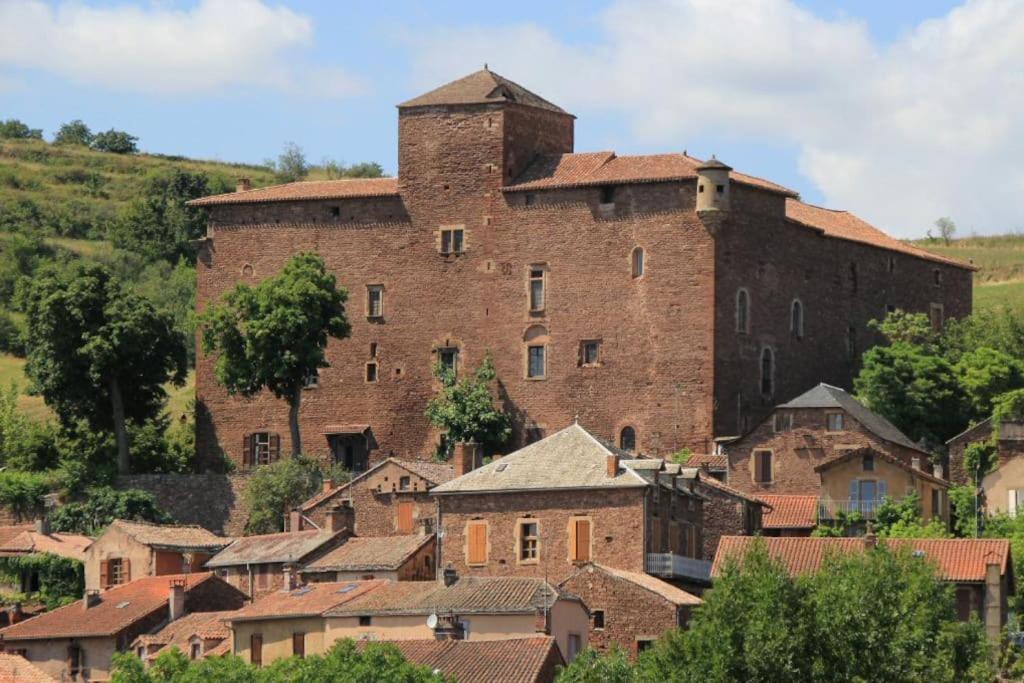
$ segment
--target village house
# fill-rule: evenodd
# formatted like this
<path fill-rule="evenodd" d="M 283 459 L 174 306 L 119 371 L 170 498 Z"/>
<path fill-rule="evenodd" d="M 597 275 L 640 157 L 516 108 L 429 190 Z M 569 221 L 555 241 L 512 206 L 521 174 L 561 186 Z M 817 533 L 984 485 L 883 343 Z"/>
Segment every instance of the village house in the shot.
<path fill-rule="evenodd" d="M 54 533 L 49 531 L 49 526 L 45 518 L 40 520 L 31 528 L 26 529 L 9 538 L 0 541 L 0 557 L 28 557 L 46 554 L 65 558 L 84 563 L 87 549 L 93 541 L 90 537 L 77 534 Z M 41 589 L 39 569 L 26 567 L 21 570 L 17 585 L 6 586 L 11 590 L 22 593 L 34 593 Z"/>
<path fill-rule="evenodd" d="M 423 530 L 432 530 L 436 515 L 436 502 L 428 495 L 431 488 L 455 478 L 455 469 L 452 464 L 402 460 L 390 458 L 337 487 L 326 481 L 323 491 L 300 506 L 305 525 L 323 526 L 328 510 L 342 503 L 350 506 L 355 513 L 353 532 L 362 537 L 406 535 Z"/>
<path fill-rule="evenodd" d="M 85 582 L 87 590 L 104 590 L 131 582 L 136 578 L 198 572 L 202 572 L 204 563 L 217 552 L 229 544 L 231 539 L 218 536 L 201 527 L 192 525 L 163 525 L 116 519 L 87 549 L 85 559 Z"/>
<path fill-rule="evenodd" d="M 702 508 L 703 514 L 701 523 L 702 537 L 701 558 L 710 562 L 714 557 L 719 540 L 724 535 L 754 535 L 761 533 L 765 519 L 769 516 L 771 511 L 770 504 L 765 501 L 762 496 L 754 496 L 735 489 L 722 482 L 718 475 L 703 468 L 684 467 L 677 470 L 684 479 L 694 479 L 697 489 L 704 497 Z M 671 471 L 672 465 L 666 462 L 666 471 Z"/>
<path fill-rule="evenodd" d="M 604 653 L 616 646 L 634 657 L 651 645 L 665 633 L 675 628 L 684 628 L 688 623 L 692 609 L 702 603 L 700 599 L 666 582 L 646 574 L 625 571 L 590 563 L 581 566 L 559 584 L 559 588 L 576 595 L 585 595 L 590 615 L 589 646 Z"/>
<path fill-rule="evenodd" d="M 792 536 L 809 536 L 818 525 L 819 495 L 762 495 L 758 497 L 771 507 L 764 515 L 762 522 L 762 535 L 767 536 L 783 537 Z"/>
<path fill-rule="evenodd" d="M 994 439 L 996 464 L 993 470 L 982 474 L 979 481 L 972 481 L 974 475 L 966 472 L 963 463 L 965 449 L 969 444 L 993 441 L 993 419 L 989 418 L 971 427 L 948 441 L 948 469 L 950 480 L 957 485 L 976 485 L 979 489 L 983 506 L 988 514 L 1005 513 L 1015 517 L 1019 508 L 1024 508 L 1024 458 L 1020 457 L 1024 454 L 1024 423 L 1008 420 L 1002 422 Z"/>
<path fill-rule="evenodd" d="M 228 640 L 231 634 L 225 620 L 237 610 L 227 611 L 197 612 L 186 614 L 149 633 L 141 635 L 130 644 L 130 650 L 139 656 L 147 666 L 161 653 L 171 649 L 177 649 L 193 661 L 221 654 L 226 654 L 229 650 Z"/>
<path fill-rule="evenodd" d="M 104 591 L 87 590 L 84 599 L 0 630 L 0 644 L 5 652 L 21 655 L 48 674 L 60 680 L 83 681 L 107 680 L 111 672 L 111 660 L 114 653 L 126 651 L 137 637 L 190 612 L 239 609 L 245 603 L 245 595 L 209 573 L 146 576 Z"/>
<path fill-rule="evenodd" d="M 553 683 L 557 676 L 558 668 L 565 663 L 554 638 L 547 636 L 530 637 L 491 641 L 442 639 L 385 641 L 396 647 L 409 662 L 427 667 L 461 683 Z M 359 646 L 364 646 L 370 641 L 360 641 Z"/>
<path fill-rule="evenodd" d="M 334 582 L 355 580 L 384 579 L 395 581 L 430 581 L 436 578 L 434 559 L 436 555 L 436 537 L 430 534 L 382 537 L 350 537 L 337 547 L 307 564 L 299 570 L 304 581 L 315 582 L 325 581 Z"/>
<path fill-rule="evenodd" d="M 577 417 L 596 434 L 625 450 L 665 456 L 685 448 L 709 453 L 714 435 L 744 434 L 777 405 L 823 381 L 849 387 L 861 353 L 880 338 L 867 324 L 892 309 L 928 313 L 934 326 L 970 314 L 973 266 L 932 254 L 890 237 L 851 214 L 805 204 L 791 189 L 682 152 L 621 157 L 612 151 L 574 152 L 574 115 L 486 68 L 398 105 L 398 177 L 305 181 L 257 189 L 241 178 L 237 191 L 190 202 L 208 211 L 208 229 L 197 256 L 197 309 L 201 311 L 240 283 L 253 284 L 276 273 L 297 251 L 317 251 L 350 294 L 351 337 L 329 342 L 326 367 L 310 380 L 301 405 L 302 452 L 358 471 L 390 457 L 420 457 L 434 452 L 441 436 L 423 413 L 439 386 L 432 370 L 438 362 L 463 375 L 490 353 L 513 424 L 513 445 L 524 445 Z M 282 434 L 287 434 L 287 404 L 267 394 L 251 399 L 231 396 L 214 378 L 214 358 L 200 353 L 197 362 L 197 444 L 200 468 L 225 455 L 241 469 L 279 459 Z"/>
<path fill-rule="evenodd" d="M 956 613 L 959 619 L 966 621 L 973 615 L 977 615 L 991 639 L 998 640 L 1007 621 L 1009 596 L 1015 594 L 1016 587 L 1009 539 L 889 539 L 883 542 L 893 549 L 907 548 L 915 556 L 934 563 L 939 578 L 955 586 Z M 774 538 L 726 537 L 721 540 L 711 575 L 719 577 L 726 563 L 734 559 L 740 561 L 755 543 L 764 543 L 770 556 L 782 562 L 792 576 L 813 573 L 819 570 L 825 557 L 832 553 L 864 552 L 880 543 L 872 534 L 861 538 Z"/>

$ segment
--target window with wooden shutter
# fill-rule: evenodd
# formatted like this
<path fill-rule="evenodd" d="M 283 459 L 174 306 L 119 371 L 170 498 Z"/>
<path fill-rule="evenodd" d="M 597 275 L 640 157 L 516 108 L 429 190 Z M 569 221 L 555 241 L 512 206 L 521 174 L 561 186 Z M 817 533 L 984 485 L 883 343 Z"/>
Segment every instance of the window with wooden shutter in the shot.
<path fill-rule="evenodd" d="M 413 511 L 414 503 L 410 502 L 401 502 L 398 504 L 397 519 L 397 532 L 403 534 L 410 534 L 413 530 Z"/>
<path fill-rule="evenodd" d="M 100 562 L 100 588 L 105 589 L 110 587 L 109 572 L 109 560 L 104 560 Z"/>
<path fill-rule="evenodd" d="M 572 561 L 585 562 L 590 561 L 590 548 L 591 526 L 590 520 L 582 519 L 577 519 L 572 522 L 570 545 L 572 549 Z"/>
<path fill-rule="evenodd" d="M 262 651 L 263 639 L 261 634 L 252 634 L 250 637 L 250 661 L 253 666 L 260 667 L 262 666 Z"/>
<path fill-rule="evenodd" d="M 293 656 L 304 657 L 305 653 L 305 633 L 298 632 L 300 633 L 293 633 L 292 642 Z"/>
<path fill-rule="evenodd" d="M 487 526 L 485 522 L 470 522 L 467 527 L 467 562 L 470 564 L 486 564 L 487 560 Z"/>
<path fill-rule="evenodd" d="M 754 468 L 754 476 L 755 482 L 764 483 L 768 483 L 772 481 L 772 452 L 769 450 L 759 450 L 753 452 Z"/>
<path fill-rule="evenodd" d="M 280 456 L 280 435 L 277 433 L 270 433 L 270 453 L 272 461 L 277 461 Z"/>
<path fill-rule="evenodd" d="M 243 437 L 242 460 L 243 466 L 251 466 L 253 462 L 252 452 L 253 434 L 247 434 Z"/>
<path fill-rule="evenodd" d="M 131 574 L 131 566 L 130 559 L 124 557 L 121 561 L 122 566 L 121 570 L 122 574 L 122 581 L 119 583 L 128 583 L 132 581 Z"/>

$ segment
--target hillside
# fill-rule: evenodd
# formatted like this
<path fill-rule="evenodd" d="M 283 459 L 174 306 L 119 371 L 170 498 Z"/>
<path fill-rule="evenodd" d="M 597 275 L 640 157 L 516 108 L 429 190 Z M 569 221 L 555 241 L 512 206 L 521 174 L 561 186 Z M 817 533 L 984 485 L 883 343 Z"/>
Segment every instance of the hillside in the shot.
<path fill-rule="evenodd" d="M 981 269 L 975 275 L 974 303 L 977 310 L 999 307 L 1007 307 L 1024 314 L 1024 235 L 1000 235 L 984 237 L 970 237 L 953 240 L 948 246 L 940 240 L 920 240 L 913 243 L 918 246 L 934 253 L 972 263 Z"/>

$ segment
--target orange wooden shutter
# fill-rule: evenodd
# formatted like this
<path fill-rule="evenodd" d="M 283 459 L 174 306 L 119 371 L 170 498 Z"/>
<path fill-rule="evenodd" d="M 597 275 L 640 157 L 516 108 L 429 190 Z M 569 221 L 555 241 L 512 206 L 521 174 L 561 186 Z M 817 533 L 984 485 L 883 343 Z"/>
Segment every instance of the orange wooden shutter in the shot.
<path fill-rule="evenodd" d="M 400 502 L 398 505 L 398 512 L 397 529 L 399 533 L 407 534 L 413 531 L 413 502 Z"/>
<path fill-rule="evenodd" d="M 109 587 L 109 560 L 104 560 L 100 562 L 100 588 L 105 589 Z"/>
<path fill-rule="evenodd" d="M 269 438 L 270 460 L 274 461 L 278 460 L 280 456 L 280 444 L 281 442 L 279 433 L 271 433 Z"/>
<path fill-rule="evenodd" d="M 246 434 L 243 438 L 242 461 L 243 466 L 250 466 L 253 464 L 252 459 L 252 434 Z"/>
<path fill-rule="evenodd" d="M 590 561 L 590 520 L 577 520 L 575 524 L 575 559 L 579 561 Z"/>
<path fill-rule="evenodd" d="M 122 583 L 129 583 L 131 580 L 131 566 L 129 558 L 124 558 L 121 560 L 122 566 L 122 575 L 123 579 Z"/>
<path fill-rule="evenodd" d="M 259 667 L 262 665 L 262 650 L 263 640 L 261 634 L 252 634 L 250 637 L 250 661 L 254 666 Z"/>
<path fill-rule="evenodd" d="M 481 523 L 470 524 L 469 531 L 469 562 L 475 564 L 486 562 L 486 525 Z"/>

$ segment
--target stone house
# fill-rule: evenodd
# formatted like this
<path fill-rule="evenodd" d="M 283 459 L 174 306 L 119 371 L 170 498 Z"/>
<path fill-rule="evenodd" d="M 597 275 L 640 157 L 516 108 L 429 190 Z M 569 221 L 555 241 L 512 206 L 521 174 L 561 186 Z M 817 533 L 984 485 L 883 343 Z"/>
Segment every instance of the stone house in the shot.
<path fill-rule="evenodd" d="M 127 650 L 137 637 L 191 612 L 233 610 L 244 606 L 245 595 L 209 573 L 196 573 L 142 577 L 104 591 L 87 590 L 84 599 L 0 630 L 0 642 L 6 652 L 19 654 L 53 677 L 63 681 L 96 681 L 109 679 L 112 655 Z"/>
<path fill-rule="evenodd" d="M 455 469 L 453 464 L 403 460 L 389 458 L 349 481 L 335 487 L 326 481 L 323 491 L 301 505 L 301 511 L 307 525 L 313 524 L 323 526 L 328 510 L 343 502 L 352 508 L 355 514 L 353 532 L 362 537 L 406 535 L 421 531 L 425 526 L 432 530 L 436 515 L 436 503 L 429 495 L 430 489 L 455 477 Z"/>
<path fill-rule="evenodd" d="M 1015 594 L 1016 588 L 1010 541 L 1005 539 L 959 539 L 890 539 L 883 542 L 893 549 L 907 548 L 916 556 L 934 563 L 940 579 L 954 585 L 957 617 L 964 622 L 976 614 L 990 639 L 998 641 L 1007 622 L 1009 596 Z M 766 538 L 762 540 L 748 537 L 724 537 L 714 560 L 712 576 L 718 578 L 725 564 L 734 558 L 740 560 L 754 543 L 763 542 L 770 556 L 781 561 L 793 576 L 812 573 L 819 570 L 825 557 L 832 553 L 846 553 L 863 552 L 876 546 L 879 542 L 872 534 L 861 538 Z"/>
<path fill-rule="evenodd" d="M 692 609 L 702 603 L 700 599 L 666 582 L 646 574 L 625 571 L 588 563 L 579 567 L 559 584 L 559 588 L 576 595 L 584 596 L 590 613 L 589 646 L 603 653 L 616 646 L 634 657 L 652 644 L 666 632 L 687 625 Z"/>
<path fill-rule="evenodd" d="M 714 557 L 719 540 L 723 535 L 755 535 L 762 532 L 764 521 L 770 515 L 771 509 L 770 504 L 761 496 L 754 496 L 735 489 L 721 481 L 716 473 L 710 473 L 706 468 L 680 468 L 680 473 L 683 478 L 694 478 L 697 490 L 703 495 L 702 540 L 701 558 L 710 562 Z M 671 464 L 666 464 L 666 469 L 670 468 Z"/>
<path fill-rule="evenodd" d="M 77 534 L 51 533 L 45 519 L 40 519 L 34 526 L 6 539 L 0 540 L 0 557 L 26 557 L 46 554 L 66 558 L 84 563 L 88 548 L 93 541 L 90 537 Z M 13 592 L 32 593 L 40 590 L 40 576 L 37 569 L 23 569 L 16 585 L 6 586 Z"/>
<path fill-rule="evenodd" d="M 436 555 L 436 537 L 432 534 L 378 537 L 350 537 L 340 545 L 308 563 L 299 570 L 304 580 L 311 582 L 336 582 L 356 580 L 385 579 L 395 581 L 432 581 L 437 577 L 434 562 Z"/>
<path fill-rule="evenodd" d="M 230 543 L 231 539 L 215 535 L 199 526 L 189 525 L 161 525 L 116 519 L 87 549 L 85 559 L 85 582 L 87 590 L 105 590 L 144 577 L 199 572 L 207 560 Z"/>
<path fill-rule="evenodd" d="M 700 584 L 707 581 L 711 563 L 702 560 L 702 522 L 704 497 L 693 488 L 693 480 L 666 471 L 666 463 L 658 459 L 630 459 L 630 454 L 600 441 L 576 423 L 556 433 L 433 489 L 430 494 L 437 499 L 440 537 L 438 566 L 455 570 L 461 576 L 533 576 L 559 582 L 575 571 L 578 564 L 589 562 L 637 573 L 649 572 L 677 580 Z"/>
<path fill-rule="evenodd" d="M 749 433 L 727 444 L 725 449 L 728 460 L 728 484 L 736 489 L 756 495 L 810 495 L 819 493 L 821 483 L 815 467 L 853 449 L 868 447 L 889 454 L 921 470 L 931 470 L 930 454 L 915 444 L 885 418 L 869 410 L 844 390 L 825 384 L 820 384 L 803 394 L 777 407 Z"/>
<path fill-rule="evenodd" d="M 950 481 L 957 485 L 978 484 L 984 509 L 990 514 L 1001 513 L 1016 515 L 1018 508 L 1024 508 L 1024 458 L 1020 457 L 1024 454 L 1024 423 L 1005 421 L 1000 425 L 999 434 L 995 440 L 996 454 L 996 465 L 993 471 L 986 474 L 977 482 L 970 481 L 971 477 L 964 469 L 963 460 L 966 447 L 972 443 L 989 441 L 993 435 L 992 420 L 989 418 L 971 427 L 948 441 L 948 470 Z"/>
<path fill-rule="evenodd" d="M 867 324 L 892 309 L 929 313 L 935 326 L 970 314 L 973 267 L 899 242 L 847 212 L 808 205 L 787 187 L 682 153 L 621 156 L 611 151 L 575 152 L 573 114 L 487 68 L 398 105 L 398 177 L 298 182 L 258 189 L 241 179 L 237 191 L 191 202 L 208 210 L 208 229 L 197 258 L 197 307 L 200 311 L 237 285 L 271 277 L 297 251 L 316 250 L 350 293 L 351 337 L 328 344 L 328 363 L 303 394 L 302 452 L 358 470 L 390 457 L 415 457 L 434 452 L 440 436 L 423 414 L 438 385 L 432 370 L 438 362 L 466 374 L 490 352 L 501 389 L 500 399 L 513 417 L 515 446 L 534 440 L 577 417 L 596 434 L 625 449 L 664 457 L 685 447 L 707 453 L 715 436 L 744 434 L 776 406 L 822 381 L 849 387 L 862 351 L 879 339 Z M 201 353 L 197 360 L 197 445 L 201 468 L 225 453 L 241 470 L 280 458 L 282 434 L 287 434 L 287 405 L 268 394 L 251 399 L 230 396 L 214 379 L 214 359 Z"/>
<path fill-rule="evenodd" d="M 130 650 L 138 655 L 147 667 L 160 654 L 171 649 L 177 649 L 193 661 L 218 654 L 225 649 L 231 634 L 225 620 L 237 610 L 197 612 L 187 614 L 175 620 L 169 622 L 149 633 L 141 635 L 131 643 Z"/>

